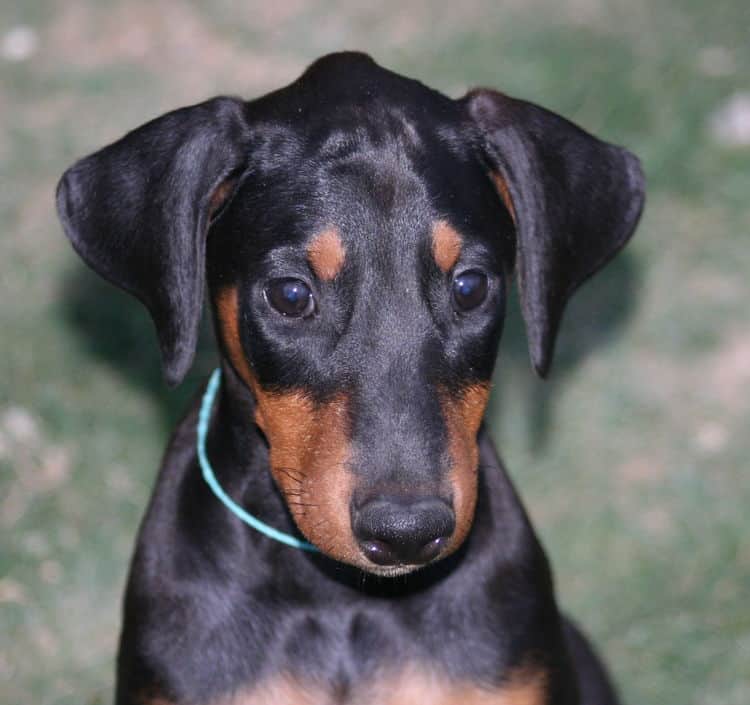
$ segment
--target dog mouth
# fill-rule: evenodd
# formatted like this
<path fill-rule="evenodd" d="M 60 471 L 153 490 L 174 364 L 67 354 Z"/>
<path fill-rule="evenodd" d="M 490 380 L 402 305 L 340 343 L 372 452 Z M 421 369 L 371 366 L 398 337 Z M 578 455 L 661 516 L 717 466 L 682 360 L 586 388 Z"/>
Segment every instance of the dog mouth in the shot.
<path fill-rule="evenodd" d="M 370 563 L 367 567 L 358 566 L 364 573 L 382 578 L 395 578 L 415 573 L 425 568 L 431 564 L 404 564 L 389 566 L 381 566 Z M 436 562 L 441 559 L 436 559 Z"/>

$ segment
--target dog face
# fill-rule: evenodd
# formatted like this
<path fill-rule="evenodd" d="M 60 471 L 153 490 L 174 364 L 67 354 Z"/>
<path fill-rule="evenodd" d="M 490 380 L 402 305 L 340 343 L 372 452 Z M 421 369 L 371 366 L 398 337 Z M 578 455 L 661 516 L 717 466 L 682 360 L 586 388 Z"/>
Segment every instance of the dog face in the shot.
<path fill-rule="evenodd" d="M 335 120 L 319 106 L 300 118 L 291 99 L 279 127 L 279 101 L 274 101 L 275 120 L 258 116 L 255 137 L 264 157 L 255 159 L 208 240 L 208 279 L 225 353 L 256 397 L 256 421 L 269 441 L 272 471 L 279 487 L 295 500 L 288 504 L 305 536 L 330 555 L 383 572 L 423 563 L 458 547 L 470 527 L 476 495 L 477 432 L 487 398 L 515 247 L 512 221 L 486 173 L 461 136 L 456 105 L 422 88 L 406 100 L 383 91 L 372 105 L 356 94 L 325 95 L 325 103 L 337 105 Z"/>
<path fill-rule="evenodd" d="M 57 207 L 74 246 L 98 272 L 143 299 L 155 321 L 169 381 L 180 381 L 193 357 L 206 272 L 221 350 L 255 399 L 255 421 L 269 443 L 271 472 L 301 532 L 329 556 L 373 572 L 393 576 L 448 555 L 463 542 L 472 524 L 477 488 L 477 434 L 487 400 L 511 272 L 517 269 L 533 365 L 546 374 L 565 301 L 576 286 L 607 261 L 631 236 L 642 207 L 642 178 L 636 159 L 623 150 L 601 142 L 549 112 L 491 91 L 476 91 L 456 101 L 381 68 L 362 54 L 337 54 L 318 60 L 291 86 L 249 103 L 220 98 L 161 117 L 74 166 L 61 180 Z"/>

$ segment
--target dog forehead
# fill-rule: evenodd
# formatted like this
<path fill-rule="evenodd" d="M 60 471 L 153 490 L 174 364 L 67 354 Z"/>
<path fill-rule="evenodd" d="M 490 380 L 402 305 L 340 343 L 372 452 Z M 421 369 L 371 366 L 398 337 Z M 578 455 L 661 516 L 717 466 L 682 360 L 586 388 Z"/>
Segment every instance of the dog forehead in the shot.
<path fill-rule="evenodd" d="M 248 219 L 248 234 L 261 235 L 270 249 L 289 244 L 307 247 L 325 231 L 328 235 L 321 244 L 333 245 L 332 229 L 348 249 L 387 244 L 392 252 L 415 246 L 427 237 L 434 221 L 442 215 L 436 194 L 447 192 L 445 178 L 450 172 L 430 164 L 429 155 L 435 151 L 423 149 L 419 134 L 405 122 L 402 129 L 387 129 L 382 125 L 361 122 L 348 125 L 331 127 L 312 136 L 287 135 L 282 146 L 279 135 L 274 150 L 277 159 L 269 160 L 266 154 L 255 156 L 263 162 L 254 168 L 234 204 Z"/>
<path fill-rule="evenodd" d="M 313 64 L 293 83 L 246 104 L 246 115 L 254 138 L 252 150 L 261 157 L 261 168 L 301 162 L 324 162 L 349 157 L 355 152 L 384 155 L 419 151 L 423 160 L 436 158 L 438 153 L 448 151 L 465 157 L 468 145 L 465 135 L 465 116 L 460 103 L 417 81 L 382 68 L 365 55 L 354 52 L 343 52 L 324 57 Z"/>
<path fill-rule="evenodd" d="M 252 183 L 237 198 L 228 219 L 234 222 L 232 244 L 227 249 L 235 253 L 246 252 L 254 266 L 267 262 L 280 272 L 285 262 L 310 267 L 321 280 L 334 280 L 344 268 L 383 274 L 384 282 L 403 275 L 422 276 L 434 263 L 444 272 L 451 270 L 462 254 L 473 250 L 481 262 L 483 253 L 495 260 L 504 258 L 495 220 L 486 206 L 496 207 L 497 198 L 484 174 L 462 174 L 460 169 L 424 169 L 413 159 L 392 146 L 372 151 L 368 148 L 351 150 L 346 154 L 317 165 L 304 162 L 289 170 L 288 178 L 267 178 L 260 196 Z M 483 188 L 489 192 L 488 199 L 481 196 Z"/>
<path fill-rule="evenodd" d="M 323 57 L 314 63 L 295 81 L 283 88 L 263 96 L 252 103 L 253 112 L 260 113 L 290 122 L 297 120 L 305 122 L 321 117 L 329 121 L 340 120 L 345 114 L 348 107 L 361 107 L 366 113 L 372 111 L 373 106 L 384 105 L 410 110 L 413 114 L 429 116 L 434 120 L 442 117 L 451 119 L 459 113 L 456 101 L 414 79 L 398 74 L 378 65 L 368 56 L 355 52 L 343 52 Z"/>
<path fill-rule="evenodd" d="M 327 273 L 335 270 L 341 243 L 349 258 L 359 253 L 400 263 L 431 247 L 436 223 L 448 221 L 458 225 L 463 240 L 480 238 L 495 227 L 488 227 L 498 199 L 486 175 L 456 102 L 418 82 L 380 68 L 366 56 L 339 54 L 316 63 L 297 82 L 250 104 L 249 118 L 253 126 L 250 178 L 243 196 L 255 211 L 248 210 L 248 232 L 264 241 L 268 250 L 292 243 L 300 251 L 313 246 Z M 312 243 L 325 231 L 328 248 Z M 444 264 L 455 250 L 455 239 L 441 259 Z M 336 229 L 336 244 L 329 233 Z"/>

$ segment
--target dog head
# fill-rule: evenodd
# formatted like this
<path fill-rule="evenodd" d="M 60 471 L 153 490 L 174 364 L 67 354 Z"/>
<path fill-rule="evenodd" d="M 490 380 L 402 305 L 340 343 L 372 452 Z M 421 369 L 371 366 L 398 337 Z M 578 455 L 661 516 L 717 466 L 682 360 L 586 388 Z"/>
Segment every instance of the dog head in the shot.
<path fill-rule="evenodd" d="M 271 471 L 301 532 L 329 556 L 381 574 L 396 574 L 448 555 L 464 541 L 472 522 L 477 490 L 477 434 L 486 404 L 511 276 L 516 271 L 532 362 L 540 376 L 547 373 L 562 312 L 572 291 L 623 247 L 635 228 L 643 204 L 643 179 L 637 160 L 625 150 L 605 143 L 546 110 L 491 90 L 475 90 L 457 101 L 380 67 L 363 54 L 347 53 L 320 58 L 293 84 L 251 102 L 218 98 L 159 117 L 71 167 L 58 186 L 58 211 L 74 247 L 97 272 L 142 300 L 154 319 L 168 382 L 179 383 L 193 360 L 206 280 L 222 353 L 255 397 L 255 422 L 269 442 Z"/>

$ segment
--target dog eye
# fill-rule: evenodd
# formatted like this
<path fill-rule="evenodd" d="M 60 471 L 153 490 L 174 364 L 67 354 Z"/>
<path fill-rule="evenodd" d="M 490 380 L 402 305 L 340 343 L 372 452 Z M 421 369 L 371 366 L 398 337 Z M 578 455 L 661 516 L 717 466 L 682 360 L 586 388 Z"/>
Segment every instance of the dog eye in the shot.
<path fill-rule="evenodd" d="M 289 278 L 283 278 L 271 281 L 265 291 L 267 302 L 281 314 L 288 317 L 305 317 L 310 315 L 314 312 L 315 304 L 314 298 L 308 285 L 299 279 Z"/>
<path fill-rule="evenodd" d="M 488 289 L 488 282 L 485 274 L 475 270 L 470 270 L 457 275 L 453 282 L 453 296 L 456 306 L 463 311 L 467 311 L 475 308 L 481 304 L 486 298 Z"/>

